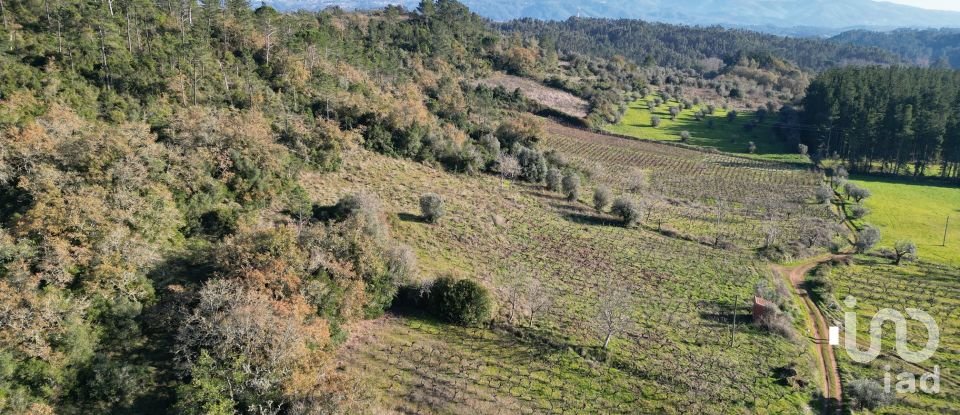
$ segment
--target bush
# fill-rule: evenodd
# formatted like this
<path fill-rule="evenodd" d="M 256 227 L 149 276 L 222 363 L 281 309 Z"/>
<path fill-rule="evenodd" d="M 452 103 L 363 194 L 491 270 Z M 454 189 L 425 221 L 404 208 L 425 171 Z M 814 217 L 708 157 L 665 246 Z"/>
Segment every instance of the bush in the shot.
<path fill-rule="evenodd" d="M 661 120 L 659 116 L 652 116 L 651 119 L 651 126 L 655 128 L 659 126 L 661 124 Z"/>
<path fill-rule="evenodd" d="M 580 178 L 578 174 L 574 173 L 569 173 L 563 177 L 562 182 L 562 190 L 568 200 L 574 201 L 579 199 L 580 189 Z"/>
<path fill-rule="evenodd" d="M 478 326 L 489 320 L 491 316 L 493 305 L 491 297 L 487 289 L 472 280 L 457 280 L 448 276 L 444 276 L 437 279 L 430 289 L 430 303 L 432 311 L 439 317 L 448 322 L 465 326 Z"/>
<path fill-rule="evenodd" d="M 517 153 L 517 160 L 520 166 L 520 175 L 522 179 L 532 183 L 539 183 L 543 181 L 547 171 L 547 165 L 546 160 L 540 152 L 525 147 L 521 147 Z"/>
<path fill-rule="evenodd" d="M 422 214 L 422 216 L 428 223 L 437 223 L 441 217 L 445 214 L 444 203 L 443 199 L 439 195 L 432 193 L 428 193 L 421 196 L 419 201 Z"/>
<path fill-rule="evenodd" d="M 612 203 L 611 212 L 622 218 L 625 227 L 632 227 L 640 221 L 641 213 L 640 208 L 633 199 L 626 197 L 619 197 Z"/>
<path fill-rule="evenodd" d="M 537 142 L 544 136 L 543 123 L 537 118 L 528 114 L 523 114 L 520 116 L 503 122 L 498 128 L 495 135 L 500 138 L 501 147 L 512 148 L 515 143 L 529 147 L 533 145 Z"/>
<path fill-rule="evenodd" d="M 789 316 L 781 311 L 775 304 L 771 304 L 765 307 L 765 312 L 760 314 L 754 324 L 759 327 L 771 333 L 777 334 L 787 339 L 793 340 L 797 337 L 793 327 L 793 324 Z"/>
<path fill-rule="evenodd" d="M 335 209 L 337 215 L 341 220 L 348 219 L 357 220 L 364 231 L 368 236 L 378 237 L 386 234 L 387 227 L 383 218 L 382 205 L 378 197 L 374 194 L 363 192 L 359 192 L 342 197 L 336 204 Z"/>
<path fill-rule="evenodd" d="M 851 402 L 856 409 L 868 409 L 873 410 L 892 403 L 894 398 L 893 394 L 885 391 L 880 383 L 869 379 L 860 379 L 852 381 L 848 384 L 848 388 Z"/>
<path fill-rule="evenodd" d="M 490 162 L 494 161 L 500 155 L 501 149 L 500 143 L 498 139 L 492 134 L 487 134 L 480 138 L 480 144 L 484 151 L 487 157 L 487 161 Z"/>
<path fill-rule="evenodd" d="M 605 186 L 600 186 L 595 189 L 593 198 L 594 206 L 597 211 L 603 211 L 606 207 L 610 205 L 612 197 L 611 191 Z"/>
<path fill-rule="evenodd" d="M 494 171 L 500 174 L 503 178 L 510 179 L 515 179 L 520 175 L 521 169 L 520 165 L 516 158 L 508 154 L 500 154 L 494 163 Z"/>
<path fill-rule="evenodd" d="M 687 142 L 690 140 L 691 136 L 690 132 L 688 131 L 681 131 L 680 136 L 680 137 L 681 142 Z"/>
<path fill-rule="evenodd" d="M 547 173 L 546 178 L 546 183 L 548 190 L 556 192 L 560 192 L 562 189 L 562 185 L 561 183 L 563 178 L 562 174 L 560 170 L 556 168 L 550 168 Z"/>

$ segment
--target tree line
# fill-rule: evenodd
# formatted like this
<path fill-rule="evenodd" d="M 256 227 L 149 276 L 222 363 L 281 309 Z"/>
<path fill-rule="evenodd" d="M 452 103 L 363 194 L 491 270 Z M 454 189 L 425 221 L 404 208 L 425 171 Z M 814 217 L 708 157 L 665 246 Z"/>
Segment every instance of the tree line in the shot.
<path fill-rule="evenodd" d="M 951 70 L 896 67 L 849 67 L 830 70 L 820 75 L 809 87 L 803 103 L 802 123 L 819 127 L 816 131 L 805 130 L 803 134 L 806 145 L 819 150 L 821 156 L 843 158 L 854 171 L 894 174 L 935 175 L 956 180 L 960 178 L 960 72 Z"/>
<path fill-rule="evenodd" d="M 697 68 L 703 66 L 702 60 L 709 58 L 727 59 L 742 53 L 767 53 L 793 62 L 803 69 L 817 71 L 847 63 L 863 63 L 890 64 L 900 62 L 894 54 L 880 49 L 815 39 L 783 37 L 764 34 L 747 30 L 716 27 L 696 27 L 622 19 L 571 18 L 564 21 L 542 21 L 531 19 L 522 19 L 503 23 L 498 26 L 501 30 L 519 32 L 537 36 L 544 47 L 555 47 L 568 51 L 609 58 L 619 55 L 625 56 L 637 63 L 647 66 L 657 65 L 676 68 Z"/>

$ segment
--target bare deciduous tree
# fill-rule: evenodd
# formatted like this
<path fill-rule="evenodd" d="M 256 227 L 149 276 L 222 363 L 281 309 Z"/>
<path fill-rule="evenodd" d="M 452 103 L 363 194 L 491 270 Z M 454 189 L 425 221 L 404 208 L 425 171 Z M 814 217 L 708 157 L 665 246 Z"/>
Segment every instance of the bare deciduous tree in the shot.
<path fill-rule="evenodd" d="M 624 332 L 632 322 L 631 315 L 632 311 L 630 293 L 623 282 L 610 277 L 601 283 L 597 293 L 598 309 L 593 322 L 595 331 L 602 340 L 602 349 L 606 350 L 614 337 Z"/>

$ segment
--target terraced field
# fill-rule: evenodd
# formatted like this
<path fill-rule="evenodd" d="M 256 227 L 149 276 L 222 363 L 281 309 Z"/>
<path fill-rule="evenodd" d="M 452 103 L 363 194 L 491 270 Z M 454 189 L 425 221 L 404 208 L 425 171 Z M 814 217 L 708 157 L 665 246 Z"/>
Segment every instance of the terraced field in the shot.
<path fill-rule="evenodd" d="M 723 233 L 743 246 L 760 246 L 764 226 L 775 224 L 786 233 L 796 230 L 805 217 L 832 218 L 824 207 L 811 203 L 813 190 L 820 180 L 819 174 L 788 164 L 756 160 L 715 152 L 703 152 L 682 147 L 625 139 L 586 131 L 547 122 L 549 136 L 544 145 L 559 151 L 585 171 L 597 182 L 626 193 L 636 185 L 637 177 L 641 176 L 649 185 L 640 196 L 658 203 L 650 207 L 653 214 L 664 214 L 663 224 L 682 232 L 703 237 Z"/>
<path fill-rule="evenodd" d="M 501 289 L 525 280 L 546 303 L 539 311 L 525 315 L 519 329 L 453 329 L 409 316 L 384 319 L 379 327 L 356 339 L 371 347 L 348 348 L 340 359 L 377 370 L 362 370 L 354 375 L 378 387 L 381 411 L 443 413 L 637 413 L 742 413 L 744 407 L 755 413 L 801 413 L 812 393 L 811 358 L 806 345 L 763 332 L 750 324 L 749 305 L 757 282 L 774 277 L 749 250 L 723 250 L 641 229 L 615 227 L 615 218 L 533 187 L 485 176 L 473 177 L 443 173 L 417 164 L 358 151 L 349 154 L 343 172 L 306 177 L 312 198 L 331 205 L 342 193 L 363 189 L 380 195 L 392 217 L 393 234 L 416 249 L 424 279 L 445 271 L 479 280 L 497 291 L 503 314 L 510 293 Z M 609 355 L 601 352 L 602 337 L 593 326 L 611 285 L 631 294 L 621 307 L 629 322 L 611 342 Z M 723 174 L 768 177 L 769 181 L 803 186 L 813 180 L 807 172 L 771 170 L 767 165 L 746 161 L 757 167 L 739 173 L 717 161 L 716 170 Z M 631 168 L 663 166 L 678 172 L 696 165 L 696 151 L 660 146 L 651 149 L 657 160 Z M 446 198 L 448 217 L 439 225 L 427 225 L 417 219 L 417 197 L 428 190 Z M 776 375 L 788 368 L 799 372 L 800 386 L 790 386 Z M 398 363 L 414 356 L 423 356 L 423 364 Z M 603 155 L 590 159 L 597 163 L 611 161 Z M 581 356 L 608 356 L 597 362 Z M 707 155 L 699 162 L 708 163 L 717 155 Z M 554 135 L 545 145 L 561 142 Z"/>
<path fill-rule="evenodd" d="M 939 349 L 929 361 L 916 365 L 904 361 L 895 353 L 894 330 L 890 323 L 884 327 L 883 353 L 879 359 L 867 365 L 853 362 L 842 348 L 836 349 L 845 385 L 856 379 L 872 379 L 882 384 L 889 365 L 893 384 L 897 382 L 896 376 L 902 372 L 911 372 L 919 378 L 925 373 L 932 372 L 935 366 L 939 366 L 941 378 L 940 392 L 936 394 L 916 393 L 900 393 L 893 405 L 878 409 L 879 414 L 960 414 L 960 268 L 926 262 L 897 266 L 884 259 L 858 255 L 856 265 L 834 268 L 831 277 L 834 285 L 835 301 L 829 312 L 835 321 L 842 322 L 844 312 L 855 312 L 858 317 L 860 349 L 865 351 L 869 342 L 867 334 L 870 320 L 880 308 L 890 308 L 904 313 L 907 308 L 915 308 L 929 313 L 938 324 L 941 336 Z M 920 350 L 926 342 L 928 336 L 922 324 L 911 321 L 908 332 L 910 350 Z M 848 295 L 857 299 L 856 309 L 848 308 L 842 303 Z"/>

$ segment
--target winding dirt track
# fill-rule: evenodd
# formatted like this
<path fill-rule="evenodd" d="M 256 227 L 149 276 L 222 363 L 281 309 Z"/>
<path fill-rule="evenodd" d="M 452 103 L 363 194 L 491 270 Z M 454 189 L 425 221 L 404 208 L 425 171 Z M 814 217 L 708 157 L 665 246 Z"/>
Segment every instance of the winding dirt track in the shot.
<path fill-rule="evenodd" d="M 823 314 L 810 297 L 804 287 L 805 276 L 808 272 L 821 263 L 829 261 L 834 257 L 821 257 L 795 267 L 786 267 L 778 265 L 770 266 L 782 276 L 788 277 L 795 292 L 802 300 L 808 316 L 808 329 L 810 333 L 810 339 L 814 342 L 816 359 L 821 375 L 821 383 L 824 388 L 824 413 L 834 412 L 840 413 L 842 409 L 842 387 L 837 363 L 833 348 L 829 344 L 829 325 Z"/>

